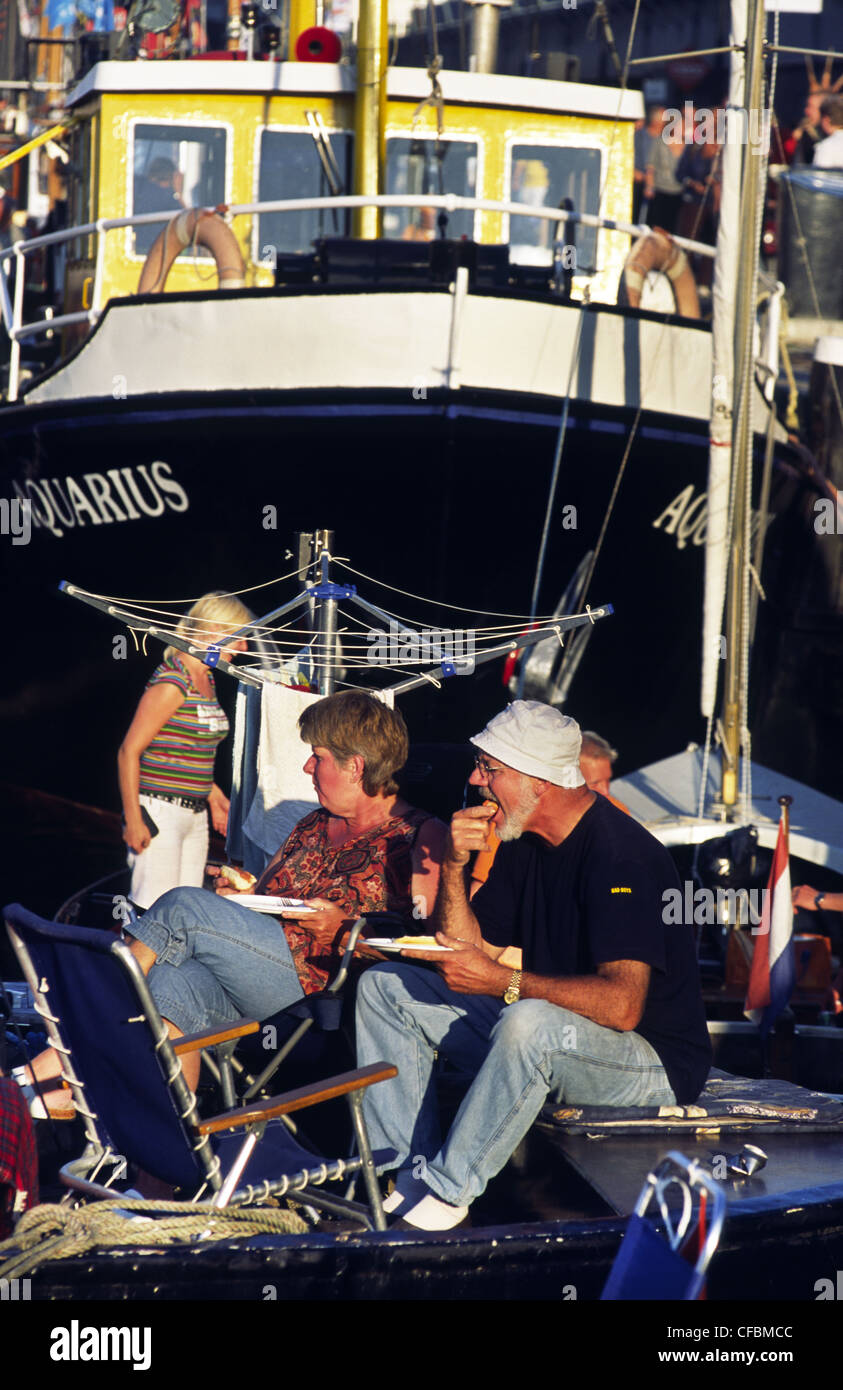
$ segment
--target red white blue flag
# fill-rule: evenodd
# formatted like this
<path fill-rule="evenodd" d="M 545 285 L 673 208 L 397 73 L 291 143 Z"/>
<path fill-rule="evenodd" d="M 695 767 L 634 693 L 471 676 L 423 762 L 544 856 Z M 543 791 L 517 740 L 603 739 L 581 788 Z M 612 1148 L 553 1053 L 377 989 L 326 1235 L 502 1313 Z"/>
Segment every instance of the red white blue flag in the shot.
<path fill-rule="evenodd" d="M 792 940 L 793 915 L 787 838 L 784 817 L 780 822 L 767 890 L 765 894 L 760 925 L 753 929 L 754 948 L 744 1012 L 766 1035 L 775 1019 L 787 1005 L 795 985 L 795 967 Z"/>

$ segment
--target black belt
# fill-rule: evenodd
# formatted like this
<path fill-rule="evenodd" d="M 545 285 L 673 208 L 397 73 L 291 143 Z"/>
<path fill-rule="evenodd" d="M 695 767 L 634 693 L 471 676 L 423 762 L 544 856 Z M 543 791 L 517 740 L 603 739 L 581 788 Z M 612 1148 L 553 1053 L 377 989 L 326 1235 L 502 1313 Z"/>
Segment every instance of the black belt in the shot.
<path fill-rule="evenodd" d="M 141 793 L 157 799 L 188 809 L 196 813 L 206 810 L 208 805 L 207 799 L 186 797 L 159 793 Z"/>

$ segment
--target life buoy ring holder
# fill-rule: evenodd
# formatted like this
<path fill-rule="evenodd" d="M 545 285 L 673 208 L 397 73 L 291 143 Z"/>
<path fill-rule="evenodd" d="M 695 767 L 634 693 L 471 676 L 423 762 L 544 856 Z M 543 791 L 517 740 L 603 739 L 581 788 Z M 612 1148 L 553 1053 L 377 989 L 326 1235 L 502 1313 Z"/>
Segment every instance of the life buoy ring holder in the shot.
<path fill-rule="evenodd" d="M 245 287 L 245 263 L 234 233 L 218 214 L 219 210 L 199 208 L 186 210 L 178 214 L 165 225 L 147 254 L 138 285 L 137 294 L 152 294 L 163 293 L 170 270 L 181 251 L 191 244 L 204 246 L 212 253 L 216 264 L 220 289 L 239 289 Z"/>
<path fill-rule="evenodd" d="M 640 307 L 646 276 L 652 272 L 663 272 L 670 282 L 678 315 L 699 320 L 701 313 L 695 278 L 686 254 L 662 228 L 654 228 L 635 242 L 630 251 L 623 268 L 618 295 L 618 303 L 633 308 Z"/>

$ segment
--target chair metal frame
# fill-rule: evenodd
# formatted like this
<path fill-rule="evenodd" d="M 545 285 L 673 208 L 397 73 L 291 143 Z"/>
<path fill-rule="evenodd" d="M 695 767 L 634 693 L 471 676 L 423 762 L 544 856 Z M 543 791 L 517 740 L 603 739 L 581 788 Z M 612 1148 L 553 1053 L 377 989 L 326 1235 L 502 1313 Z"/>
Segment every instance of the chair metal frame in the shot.
<path fill-rule="evenodd" d="M 621 1265 L 622 1257 L 629 1254 L 626 1244 L 637 1227 L 645 1218 L 652 1202 L 656 1205 L 664 1227 L 666 1248 L 677 1257 L 677 1278 L 686 1277 L 685 1293 L 676 1295 L 687 1301 L 698 1299 L 703 1287 L 705 1275 L 721 1238 L 727 1207 L 725 1191 L 698 1160 L 690 1160 L 677 1151 L 670 1151 L 659 1165 L 648 1173 L 601 1298 L 611 1300 L 636 1297 L 636 1293 L 619 1291 L 629 1277 L 629 1267 L 624 1271 Z M 692 1265 L 682 1248 L 693 1238 L 694 1194 L 705 1195 L 707 1228 L 704 1242 Z M 681 1196 L 681 1209 L 677 1215 L 669 1206 L 668 1195 L 671 1189 L 678 1189 Z M 641 1275 L 643 1285 L 647 1275 L 644 1269 Z"/>
<path fill-rule="evenodd" d="M 196 1169 L 197 1188 L 187 1200 L 198 1203 L 209 1190 L 215 1206 L 245 1205 L 294 1193 L 313 1207 L 359 1220 L 364 1228 L 387 1229 L 362 1107 L 362 1092 L 367 1086 L 397 1076 L 395 1067 L 380 1062 L 265 1100 L 227 1110 L 206 1120 L 199 1117 L 194 1096 L 184 1078 L 179 1057 L 206 1047 L 233 1046 L 239 1038 L 259 1030 L 259 1022 L 248 1020 L 204 1033 L 171 1039 L 134 955 L 125 944 L 108 933 L 50 923 L 14 903 L 4 910 L 9 938 L 30 988 L 50 1041 L 60 1056 L 62 1071 L 85 1127 L 86 1153 L 62 1167 L 59 1178 L 70 1189 L 91 1198 L 114 1198 L 116 1190 L 96 1180 L 107 1164 L 114 1169 L 107 1182 L 114 1182 L 126 1160 L 99 1131 L 98 1122 L 107 1126 L 108 1118 L 97 1113 L 95 1087 L 88 1087 L 74 1064 L 72 1036 L 66 1044 L 60 1019 L 50 1006 L 50 981 L 40 975 L 22 933 L 36 933 L 54 943 L 75 938 L 73 944 L 111 958 L 129 985 L 138 1005 L 138 1016 L 123 1021 L 145 1025 L 150 1032 L 161 1078 L 168 1091 Z M 322 1162 L 259 1184 L 237 1187 L 244 1169 L 270 1121 L 343 1094 L 349 1102 L 359 1156 Z M 370 1209 L 342 1197 L 315 1191 L 315 1186 L 361 1173 Z M 211 1135 L 237 1130 L 245 1132 L 240 1148 L 226 1175 L 212 1146 Z"/>

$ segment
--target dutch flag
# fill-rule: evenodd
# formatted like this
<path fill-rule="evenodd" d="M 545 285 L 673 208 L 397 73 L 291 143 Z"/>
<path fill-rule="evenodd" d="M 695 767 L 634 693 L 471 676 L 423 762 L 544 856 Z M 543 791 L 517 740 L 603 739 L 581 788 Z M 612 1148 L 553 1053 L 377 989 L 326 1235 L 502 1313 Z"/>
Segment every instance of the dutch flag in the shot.
<path fill-rule="evenodd" d="M 754 948 L 744 1012 L 761 1030 L 762 1036 L 766 1035 L 775 1019 L 787 1005 L 795 985 L 795 968 L 792 941 L 793 918 L 787 832 L 783 815 L 780 823 L 760 925 L 754 932 Z"/>

